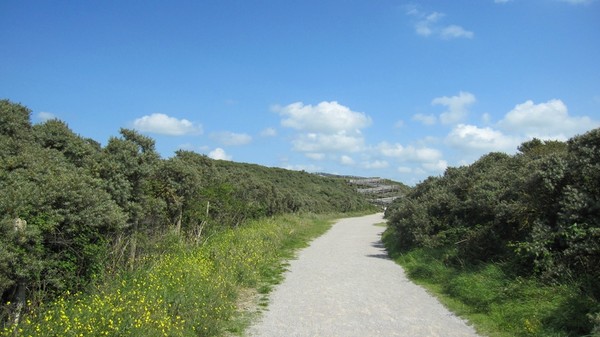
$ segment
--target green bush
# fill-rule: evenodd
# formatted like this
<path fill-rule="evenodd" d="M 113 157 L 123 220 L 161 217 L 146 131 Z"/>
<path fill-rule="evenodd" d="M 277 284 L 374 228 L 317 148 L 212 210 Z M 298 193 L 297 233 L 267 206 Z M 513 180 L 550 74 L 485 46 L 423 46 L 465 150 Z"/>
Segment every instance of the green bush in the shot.
<path fill-rule="evenodd" d="M 385 213 L 390 225 L 388 237 L 393 237 L 395 242 L 389 246 L 404 252 L 417 248 L 444 249 L 449 252 L 446 264 L 471 270 L 483 265 L 498 264 L 513 277 L 533 277 L 548 284 L 564 284 L 576 294 L 569 296 L 578 300 L 569 302 L 577 308 L 563 307 L 565 311 L 576 313 L 577 317 L 570 315 L 569 322 L 578 322 L 568 325 L 572 334 L 585 334 L 600 329 L 597 325 L 598 304 L 600 300 L 600 204 L 600 128 L 581 135 L 574 137 L 567 142 L 531 140 L 519 146 L 520 153 L 512 156 L 498 153 L 488 153 L 471 165 L 457 168 L 448 168 L 442 177 L 429 178 L 416 186 L 403 198 L 397 200 Z M 495 294 L 482 291 L 497 288 L 480 281 L 481 290 L 470 284 L 472 278 L 463 273 L 448 284 L 446 291 L 474 307 L 488 308 L 496 299 Z M 527 323 L 532 328 L 546 323 L 545 319 L 533 317 Z M 427 269 L 417 268 L 417 275 L 430 273 Z M 478 296 L 469 295 L 472 289 Z"/>
<path fill-rule="evenodd" d="M 201 243 L 223 231 L 241 226 L 250 220 L 293 212 L 348 212 L 374 209 L 366 200 L 343 180 L 306 173 L 210 159 L 206 156 L 188 151 L 179 151 L 170 159 L 161 159 L 155 148 L 154 140 L 134 130 L 120 129 L 119 136 L 110 138 L 105 146 L 73 133 L 66 123 L 54 119 L 34 126 L 30 120 L 31 111 L 22 105 L 0 99 L 0 188 L 3 192 L 0 196 L 0 325 L 10 324 L 21 314 L 53 299 L 64 292 L 79 293 L 103 280 L 103 275 L 145 267 L 147 257 L 165 249 L 162 239 L 173 231 L 178 240 L 188 239 Z M 254 272 L 249 269 L 239 271 L 238 279 L 246 279 Z M 254 247 L 244 247 L 234 252 L 241 258 Z M 27 299 L 31 304 L 24 308 Z"/>

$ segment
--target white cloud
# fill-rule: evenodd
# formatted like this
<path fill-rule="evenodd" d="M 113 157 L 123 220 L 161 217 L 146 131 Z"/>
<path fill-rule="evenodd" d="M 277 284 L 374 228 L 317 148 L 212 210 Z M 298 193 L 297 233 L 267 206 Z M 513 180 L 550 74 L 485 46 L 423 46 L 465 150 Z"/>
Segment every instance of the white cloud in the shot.
<path fill-rule="evenodd" d="M 590 118 L 586 116 L 580 117 L 569 116 L 567 106 L 561 100 L 555 99 L 543 103 L 535 104 L 533 101 L 529 100 L 521 104 L 517 104 L 514 109 L 508 112 L 503 119 L 497 125 L 504 130 L 511 133 L 516 133 L 528 138 L 554 139 L 565 140 L 579 133 L 581 133 L 593 127 L 600 125 L 599 121 L 594 121 Z"/>
<path fill-rule="evenodd" d="M 175 136 L 179 136 L 189 134 L 202 134 L 202 126 L 198 124 L 195 124 L 186 119 L 179 119 L 160 113 L 155 113 L 153 114 L 144 116 L 135 120 L 133 123 L 134 128 L 140 131 Z"/>
<path fill-rule="evenodd" d="M 352 157 L 346 155 L 342 155 L 340 158 L 340 163 L 344 165 L 353 165 L 354 163 L 354 161 Z"/>
<path fill-rule="evenodd" d="M 309 132 L 315 132 L 330 133 L 342 131 L 347 132 L 364 128 L 371 124 L 371 118 L 360 112 L 355 112 L 333 100 L 332 102 L 322 102 L 315 106 L 309 105 L 305 105 L 300 102 L 295 103 L 282 107 L 275 107 L 275 111 L 285 118 L 280 123 L 286 127 Z"/>
<path fill-rule="evenodd" d="M 465 92 L 461 91 L 457 96 L 452 96 L 450 97 L 446 96 L 434 98 L 431 103 L 433 105 L 442 105 L 447 107 L 447 111 L 443 112 L 440 116 L 440 121 L 444 124 L 451 124 L 456 123 L 461 121 L 465 118 L 468 113 L 468 107 L 473 104 L 476 100 L 475 96 L 469 92 Z"/>
<path fill-rule="evenodd" d="M 397 168 L 397 171 L 400 173 L 405 174 L 412 173 L 412 168 L 404 166 L 401 166 Z"/>
<path fill-rule="evenodd" d="M 292 142 L 295 150 L 302 152 L 311 152 L 315 153 L 328 152 L 357 152 L 364 149 L 364 139 L 360 130 L 371 124 L 371 118 L 363 113 L 356 112 L 336 102 L 322 102 L 315 106 L 308 105 L 298 102 L 282 107 L 277 107 L 273 109 L 283 117 L 281 124 L 285 127 L 293 128 L 300 131 Z"/>
<path fill-rule="evenodd" d="M 316 160 L 323 160 L 325 158 L 325 154 L 321 153 L 306 153 L 305 156 L 311 159 Z"/>
<path fill-rule="evenodd" d="M 263 137 L 273 137 L 277 135 L 277 131 L 273 128 L 266 128 L 262 130 L 260 134 Z"/>
<path fill-rule="evenodd" d="M 446 138 L 446 142 L 453 147 L 479 154 L 481 153 L 497 151 L 508 152 L 514 152 L 520 142 L 519 138 L 507 136 L 500 132 L 489 127 L 481 128 L 473 125 L 459 124 L 454 128 Z"/>
<path fill-rule="evenodd" d="M 523 142 L 534 137 L 541 139 L 552 139 L 565 140 L 579 133 L 583 133 L 591 128 L 600 126 L 600 122 L 594 121 L 588 117 L 579 117 L 569 116 L 567 107 L 562 101 L 555 99 L 544 103 L 536 104 L 530 100 L 518 105 L 505 115 L 503 119 L 492 127 L 480 127 L 475 125 L 461 124 L 456 125 L 446 137 L 445 142 L 448 146 L 458 149 L 467 157 L 471 159 L 489 152 L 499 152 L 514 153 L 519 145 Z M 483 114 L 483 122 L 490 122 L 490 114 Z"/>
<path fill-rule="evenodd" d="M 334 134 L 310 133 L 297 135 L 296 139 L 292 141 L 295 150 L 302 152 L 358 152 L 364 149 L 364 138 L 352 135 L 348 135 L 342 132 Z"/>
<path fill-rule="evenodd" d="M 437 119 L 434 115 L 430 114 L 427 115 L 419 113 L 414 115 L 413 114 L 412 120 L 418 121 L 425 125 L 432 125 L 436 123 Z"/>
<path fill-rule="evenodd" d="M 383 160 L 377 160 L 370 162 L 366 162 L 363 164 L 364 168 L 369 169 L 383 169 L 389 167 L 389 163 L 387 161 Z"/>
<path fill-rule="evenodd" d="M 45 121 L 56 119 L 57 117 L 53 114 L 49 112 L 40 112 L 37 114 L 37 118 L 42 122 L 47 122 Z"/>
<path fill-rule="evenodd" d="M 431 14 L 424 16 L 421 20 L 416 23 L 415 28 L 417 34 L 423 36 L 429 36 L 434 33 L 434 24 L 441 18 L 446 14 L 435 12 L 431 13 Z"/>
<path fill-rule="evenodd" d="M 443 160 L 438 160 L 437 162 L 429 163 L 424 163 L 421 165 L 423 169 L 429 172 L 444 172 L 448 166 L 448 165 L 447 161 Z"/>
<path fill-rule="evenodd" d="M 209 151 L 208 157 L 218 160 L 225 160 L 230 161 L 232 160 L 232 156 L 228 155 L 222 148 L 217 148 L 210 152 Z"/>
<path fill-rule="evenodd" d="M 472 31 L 469 31 L 460 26 L 456 25 L 450 25 L 448 26 L 443 28 L 440 33 L 441 37 L 445 39 L 462 38 L 473 38 L 474 34 Z"/>
<path fill-rule="evenodd" d="M 236 133 L 226 131 L 222 132 L 211 133 L 211 137 L 220 143 L 227 146 L 236 146 L 248 144 L 252 141 L 252 137 L 250 135 L 243 133 Z"/>
<path fill-rule="evenodd" d="M 500 4 L 504 4 L 513 1 L 511 0 L 494 0 L 494 3 Z"/>
<path fill-rule="evenodd" d="M 417 148 L 413 146 L 404 146 L 398 143 L 394 144 L 390 144 L 386 142 L 381 142 L 377 147 L 377 149 L 383 156 L 395 158 L 403 161 L 422 162 L 435 162 L 442 158 L 442 153 L 438 150 L 433 148 L 423 147 Z"/>
<path fill-rule="evenodd" d="M 474 33 L 456 24 L 444 25 L 440 23 L 441 19 L 446 15 L 440 12 L 424 13 L 420 11 L 413 5 L 407 12 L 407 15 L 415 17 L 418 19 L 414 26 L 416 34 L 423 37 L 436 36 L 446 39 L 463 38 L 473 38 Z"/>

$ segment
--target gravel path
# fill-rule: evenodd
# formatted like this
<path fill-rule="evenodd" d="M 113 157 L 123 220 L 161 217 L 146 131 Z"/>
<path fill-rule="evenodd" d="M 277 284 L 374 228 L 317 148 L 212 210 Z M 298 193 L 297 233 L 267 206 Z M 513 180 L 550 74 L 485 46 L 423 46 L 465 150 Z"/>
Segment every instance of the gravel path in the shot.
<path fill-rule="evenodd" d="M 471 327 L 452 314 L 424 290 L 407 279 L 402 268 L 389 260 L 379 238 L 384 228 L 372 225 L 383 222 L 382 213 L 363 217 L 343 219 L 338 222 L 324 235 L 313 241 L 309 247 L 299 252 L 297 260 L 292 260 L 284 281 L 271 293 L 268 310 L 263 313 L 262 319 L 248 330 L 247 335 L 258 337 L 277 337 L 308 336 L 330 337 L 404 336 L 416 337 L 421 336 L 478 336 Z"/>

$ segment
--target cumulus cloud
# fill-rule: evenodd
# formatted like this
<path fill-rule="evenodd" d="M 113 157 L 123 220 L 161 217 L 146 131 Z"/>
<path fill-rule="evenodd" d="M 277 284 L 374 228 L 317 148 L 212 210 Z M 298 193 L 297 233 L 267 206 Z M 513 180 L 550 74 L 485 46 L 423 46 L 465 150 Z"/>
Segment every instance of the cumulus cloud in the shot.
<path fill-rule="evenodd" d="M 299 102 L 282 107 L 277 107 L 273 109 L 283 117 L 281 122 L 282 126 L 294 129 L 299 131 L 292 142 L 295 150 L 302 152 L 320 153 L 325 152 L 358 152 L 364 148 L 364 139 L 360 130 L 371 125 L 371 118 L 364 113 L 352 111 L 351 109 L 336 102 L 322 102 L 315 106 L 311 105 L 305 105 Z"/>
<path fill-rule="evenodd" d="M 208 157 L 218 160 L 225 160 L 230 161 L 232 160 L 232 156 L 228 155 L 222 148 L 217 148 L 210 152 L 209 151 Z"/>
<path fill-rule="evenodd" d="M 437 120 L 436 116 L 429 114 L 427 115 L 419 113 L 414 115 L 413 114 L 412 120 L 418 121 L 425 125 L 431 125 L 435 124 Z"/>
<path fill-rule="evenodd" d="M 457 96 L 452 96 L 450 97 L 446 96 L 434 98 L 431 103 L 433 105 L 440 105 L 444 106 L 448 109 L 440 115 L 440 121 L 444 124 L 451 124 L 459 122 L 463 120 L 467 116 L 468 112 L 468 107 L 474 103 L 475 103 L 476 99 L 474 95 L 468 92 L 461 91 Z"/>
<path fill-rule="evenodd" d="M 497 151 L 510 152 L 514 152 L 520 142 L 519 138 L 508 136 L 497 130 L 495 130 L 489 127 L 481 128 L 474 125 L 460 124 L 454 128 L 446 138 L 446 142 L 451 146 L 464 150 L 468 152 L 481 153 Z"/>
<path fill-rule="evenodd" d="M 321 153 L 306 153 L 305 156 L 311 159 L 316 160 L 321 160 L 325 159 L 325 154 Z"/>
<path fill-rule="evenodd" d="M 314 133 L 300 134 L 292 141 L 295 150 L 302 152 L 358 152 L 364 149 L 364 138 L 354 135 L 348 135 L 343 132 L 333 134 Z"/>
<path fill-rule="evenodd" d="M 333 132 L 358 130 L 366 127 L 371 124 L 371 118 L 360 112 L 355 112 L 333 100 L 332 102 L 322 102 L 315 106 L 309 105 L 298 102 L 282 107 L 276 107 L 275 111 L 285 118 L 280 122 L 283 126 L 299 130 L 311 132 L 333 133 Z"/>
<path fill-rule="evenodd" d="M 442 153 L 436 149 L 425 147 L 417 148 L 413 146 L 404 146 L 400 144 L 391 144 L 386 142 L 382 142 L 377 147 L 378 152 L 384 156 L 399 159 L 397 160 L 416 162 L 435 162 L 442 158 Z"/>
<path fill-rule="evenodd" d="M 533 101 L 529 100 L 521 104 L 517 104 L 498 124 L 499 127 L 507 132 L 520 134 L 528 138 L 552 139 L 565 140 L 579 133 L 581 133 L 593 127 L 600 125 L 599 121 L 594 121 L 588 117 L 575 117 L 569 115 L 567 106 L 560 99 L 553 99 L 544 103 L 535 104 Z"/>
<path fill-rule="evenodd" d="M 57 117 L 53 114 L 49 112 L 40 112 L 37 114 L 37 118 L 42 122 L 47 122 L 45 121 L 56 119 Z"/>
<path fill-rule="evenodd" d="M 252 137 L 250 135 L 243 133 L 237 133 L 225 131 L 223 132 L 216 132 L 211 134 L 211 138 L 212 138 L 222 144 L 228 146 L 236 146 L 248 144 L 252 141 Z"/>
<path fill-rule="evenodd" d="M 424 163 L 421 165 L 424 170 L 430 172 L 444 172 L 448 166 L 448 165 L 447 161 L 443 160 L 437 160 L 439 161 L 428 163 Z"/>
<path fill-rule="evenodd" d="M 389 167 L 389 163 L 387 161 L 383 160 L 377 160 L 370 162 L 366 162 L 363 164 L 364 168 L 369 169 L 383 169 Z"/>
<path fill-rule="evenodd" d="M 445 144 L 460 151 L 469 157 L 475 158 L 489 152 L 499 152 L 514 153 L 520 144 L 532 138 L 565 140 L 577 134 L 585 132 L 591 128 L 600 126 L 600 122 L 585 116 L 581 117 L 570 116 L 567 107 L 561 100 L 555 99 L 546 102 L 537 104 L 530 100 L 515 106 L 512 110 L 505 114 L 504 118 L 492 126 L 483 127 L 461 123 L 455 126 L 445 139 Z M 489 122 L 490 118 L 489 114 L 483 114 L 483 122 Z"/>
<path fill-rule="evenodd" d="M 174 136 L 178 136 L 190 134 L 202 134 L 202 126 L 198 124 L 195 124 L 186 119 L 179 119 L 160 113 L 155 113 L 153 114 L 144 116 L 135 120 L 133 123 L 134 128 L 140 131 Z"/>
<path fill-rule="evenodd" d="M 417 18 L 417 20 L 414 26 L 416 34 L 423 37 L 436 36 L 446 39 L 465 38 L 473 38 L 475 33 L 455 24 L 445 25 L 440 22 L 445 16 L 445 14 L 440 12 L 424 13 L 422 12 L 414 6 L 411 6 L 407 12 L 407 15 Z"/>
<path fill-rule="evenodd" d="M 346 155 L 342 155 L 340 158 L 340 163 L 344 165 L 353 165 L 354 163 L 354 159 L 351 157 Z"/>

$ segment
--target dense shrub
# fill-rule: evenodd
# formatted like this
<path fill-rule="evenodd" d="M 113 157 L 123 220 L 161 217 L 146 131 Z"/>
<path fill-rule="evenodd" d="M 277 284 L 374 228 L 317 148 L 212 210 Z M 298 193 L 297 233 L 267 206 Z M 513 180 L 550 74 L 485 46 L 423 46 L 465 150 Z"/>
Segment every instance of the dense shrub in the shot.
<path fill-rule="evenodd" d="M 482 263 L 495 262 L 510 263 L 511 272 L 522 275 L 532 275 L 547 281 L 574 284 L 580 289 L 582 298 L 591 298 L 586 307 L 592 319 L 600 309 L 600 220 L 600 129 L 596 129 L 565 142 L 532 140 L 521 145 L 518 154 L 511 156 L 499 153 L 488 153 L 471 165 L 447 170 L 443 176 L 430 178 L 417 185 L 412 191 L 389 207 L 386 213 L 390 225 L 388 236 L 393 236 L 399 249 L 409 250 L 416 247 L 441 247 L 452 252 L 446 262 L 451 264 L 476 266 Z"/>
<path fill-rule="evenodd" d="M 327 178 L 307 173 L 209 159 L 205 156 L 187 151 L 178 151 L 172 158 L 162 159 L 156 151 L 154 140 L 133 130 L 121 129 L 118 137 L 111 137 L 103 148 L 98 142 L 74 134 L 64 122 L 52 120 L 32 126 L 30 119 L 30 110 L 22 105 L 0 99 L 0 191 L 0 272 L 0 324 L 19 320 L 21 313 L 68 290 L 72 293 L 82 291 L 105 273 L 116 273 L 125 268 L 135 270 L 147 256 L 160 253 L 155 243 L 173 230 L 183 238 L 190 238 L 197 243 L 205 242 L 207 237 L 261 217 L 296 212 L 343 212 L 370 209 L 369 203 L 342 179 Z"/>

